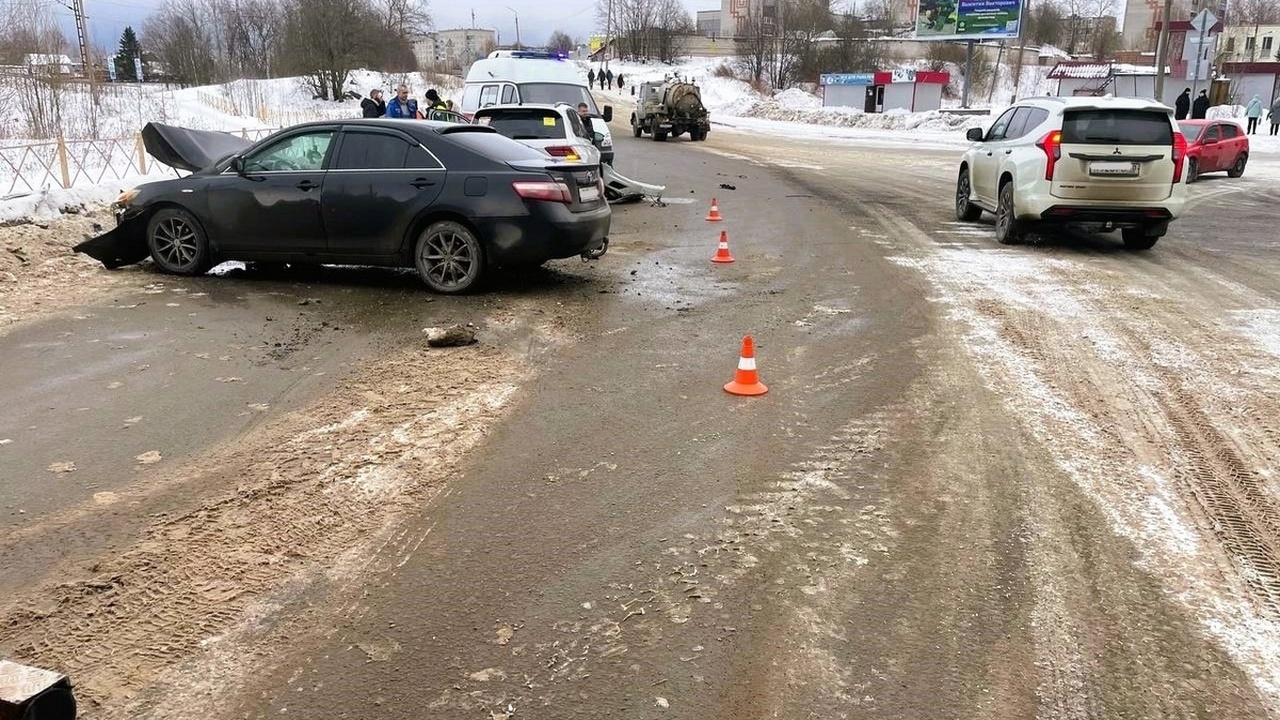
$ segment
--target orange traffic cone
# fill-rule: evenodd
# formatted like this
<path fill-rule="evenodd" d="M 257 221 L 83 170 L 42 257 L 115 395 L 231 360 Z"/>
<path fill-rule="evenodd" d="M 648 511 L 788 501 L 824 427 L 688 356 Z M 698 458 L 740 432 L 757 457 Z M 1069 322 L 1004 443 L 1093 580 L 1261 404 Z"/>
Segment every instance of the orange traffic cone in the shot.
<path fill-rule="evenodd" d="M 758 378 L 754 352 L 754 344 L 750 335 L 744 337 L 742 347 L 740 360 L 734 380 L 724 386 L 724 390 L 731 394 L 746 396 L 753 396 L 765 394 L 768 389 Z"/>
<path fill-rule="evenodd" d="M 723 220 L 718 207 L 718 199 L 712 198 L 710 211 L 705 221 L 712 222 L 719 222 Z"/>
<path fill-rule="evenodd" d="M 730 254 L 728 243 L 727 232 L 721 231 L 719 239 L 718 248 L 716 253 L 711 260 L 714 263 L 732 263 L 736 260 Z"/>

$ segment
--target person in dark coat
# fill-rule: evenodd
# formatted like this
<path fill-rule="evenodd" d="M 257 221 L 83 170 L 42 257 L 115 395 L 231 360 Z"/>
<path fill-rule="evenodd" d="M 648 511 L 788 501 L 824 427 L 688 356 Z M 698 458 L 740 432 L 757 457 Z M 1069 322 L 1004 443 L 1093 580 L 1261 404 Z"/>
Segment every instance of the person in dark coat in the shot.
<path fill-rule="evenodd" d="M 386 113 L 386 103 L 383 99 L 383 94 L 381 90 L 375 89 L 369 93 L 369 96 L 362 101 L 361 105 L 363 118 L 376 118 L 383 117 Z"/>
<path fill-rule="evenodd" d="M 614 80 L 614 76 L 611 70 L 606 70 L 606 80 L 607 86 L 612 86 L 613 80 Z"/>
<path fill-rule="evenodd" d="M 618 88 L 623 90 L 624 84 L 623 76 L 620 72 L 617 77 Z"/>
<path fill-rule="evenodd" d="M 1201 90 L 1199 95 L 1192 104 L 1192 119 L 1205 119 L 1210 106 L 1210 102 L 1208 98 L 1205 90 Z"/>
<path fill-rule="evenodd" d="M 594 69 L 589 69 L 588 76 L 588 87 L 594 87 L 596 80 L 596 74 Z"/>
<path fill-rule="evenodd" d="M 1175 119 L 1180 121 L 1187 119 L 1190 110 L 1191 102 L 1190 94 L 1192 89 L 1186 88 L 1178 97 L 1175 102 Z"/>

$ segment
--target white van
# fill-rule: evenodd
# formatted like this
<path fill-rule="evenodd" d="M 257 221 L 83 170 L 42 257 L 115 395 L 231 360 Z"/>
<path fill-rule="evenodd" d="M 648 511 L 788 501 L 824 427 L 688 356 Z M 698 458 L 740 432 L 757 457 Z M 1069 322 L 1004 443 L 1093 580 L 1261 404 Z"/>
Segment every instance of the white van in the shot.
<path fill-rule="evenodd" d="M 470 119 L 478 109 L 492 105 L 506 105 L 526 103 L 552 105 L 563 102 L 576 108 L 579 103 L 586 103 L 592 117 L 604 120 L 592 124 L 592 130 L 603 135 L 601 150 L 603 161 L 612 165 L 614 157 L 613 141 L 608 124 L 612 119 L 612 107 L 605 105 L 602 113 L 587 86 L 581 69 L 573 62 L 553 54 L 524 51 L 494 51 L 487 57 L 473 63 L 467 74 L 459 110 Z"/>

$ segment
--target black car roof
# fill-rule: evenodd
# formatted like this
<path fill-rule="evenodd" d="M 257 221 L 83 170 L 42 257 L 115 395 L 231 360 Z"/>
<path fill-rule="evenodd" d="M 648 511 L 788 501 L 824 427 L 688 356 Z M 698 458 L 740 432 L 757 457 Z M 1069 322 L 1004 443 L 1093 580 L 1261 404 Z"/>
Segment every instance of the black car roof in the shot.
<path fill-rule="evenodd" d="M 495 129 L 485 126 L 425 120 L 374 118 L 369 119 L 357 118 L 345 118 L 336 120 L 322 121 L 315 121 L 301 124 L 289 129 L 304 127 L 332 127 L 336 125 L 343 127 L 390 127 L 413 134 L 426 130 L 439 134 L 450 134 L 460 132 L 472 132 L 497 133 Z"/>

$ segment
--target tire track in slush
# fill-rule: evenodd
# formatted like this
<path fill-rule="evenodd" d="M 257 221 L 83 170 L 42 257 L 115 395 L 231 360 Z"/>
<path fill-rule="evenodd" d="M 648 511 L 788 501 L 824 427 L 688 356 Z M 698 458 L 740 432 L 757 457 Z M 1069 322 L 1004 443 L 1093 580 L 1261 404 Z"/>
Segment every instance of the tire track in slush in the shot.
<path fill-rule="evenodd" d="M 131 701 L 180 696 L 194 683 L 209 681 L 198 665 L 174 676 L 171 669 L 199 658 L 208 645 L 239 633 L 250 643 L 263 640 L 244 628 L 266 629 L 283 588 L 326 587 L 337 595 L 370 563 L 390 547 L 398 558 L 422 541 L 396 530 L 404 513 L 416 511 L 438 494 L 458 461 L 508 405 L 517 383 L 519 363 L 500 351 L 481 347 L 456 351 L 401 350 L 379 359 L 347 383 L 334 395 L 266 426 L 260 433 L 216 450 L 172 481 L 202 494 L 188 511 L 154 519 L 132 546 L 87 568 L 68 567 L 49 575 L 61 578 L 12 598 L 0 613 L 0 654 L 44 666 L 53 666 L 76 679 L 82 705 L 96 717 L 139 717 Z M 241 665 L 219 690 L 226 693 L 249 670 Z"/>
<path fill-rule="evenodd" d="M 882 219 L 898 250 L 908 256 L 894 259 L 927 274 L 943 291 L 941 299 L 971 318 L 970 348 L 987 361 L 988 381 L 1039 422 L 1059 461 L 1101 502 L 1120 502 L 1118 506 L 1102 505 L 1122 533 L 1155 538 L 1164 521 L 1141 520 L 1167 494 L 1147 466 L 1171 465 L 1184 513 L 1198 518 L 1202 536 L 1215 539 L 1210 555 L 1185 546 L 1174 551 L 1208 560 L 1187 577 L 1178 557 L 1155 557 L 1179 541 L 1166 538 L 1144 543 L 1147 562 L 1154 561 L 1172 595 L 1190 603 L 1194 616 L 1223 643 L 1274 705 L 1280 696 L 1274 659 L 1264 649 L 1276 633 L 1277 561 L 1280 557 L 1280 507 L 1259 468 L 1280 453 L 1264 426 L 1280 417 L 1250 416 L 1251 426 L 1226 428 L 1238 416 L 1227 403 L 1257 408 L 1267 404 L 1234 381 L 1226 358 L 1213 356 L 1213 365 L 1202 364 L 1198 392 L 1191 389 L 1188 369 L 1176 365 L 1196 348 L 1230 347 L 1239 340 L 1201 320 L 1177 317 L 1181 303 L 1169 308 L 1159 294 L 1107 288 L 1096 272 L 1059 255 L 1006 271 L 991 249 L 985 257 L 962 251 L 930 252 L 931 241 L 905 219 L 882 207 Z M 1233 596 L 1210 579 L 1215 575 L 1245 592 Z M 1021 289 L 1001 275 L 1026 273 Z M 984 325 L 994 331 L 994 342 L 980 339 Z M 1240 302 L 1240 289 L 1228 287 L 1233 303 Z M 1232 390 L 1230 401 L 1218 397 L 1220 387 Z M 1094 348 L 1077 340 L 1082 336 L 1096 342 Z M 1262 300 L 1249 294 L 1241 304 Z M 1009 350 L 1023 359 L 1012 364 Z"/>

